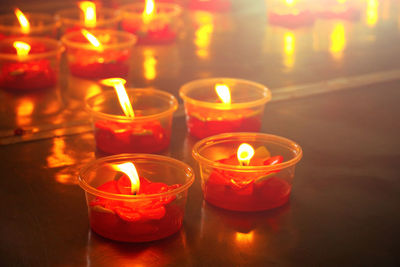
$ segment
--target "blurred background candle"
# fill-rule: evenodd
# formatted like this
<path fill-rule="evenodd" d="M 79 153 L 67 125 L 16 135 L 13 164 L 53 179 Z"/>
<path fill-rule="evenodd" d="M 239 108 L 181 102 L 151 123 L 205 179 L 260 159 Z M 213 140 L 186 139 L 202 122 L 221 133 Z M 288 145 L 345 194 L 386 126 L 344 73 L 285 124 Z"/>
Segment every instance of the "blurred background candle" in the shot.
<path fill-rule="evenodd" d="M 189 4 L 189 8 L 195 10 L 200 10 L 212 12 L 225 12 L 230 10 L 231 8 L 231 4 L 230 0 L 190 0 Z"/>
<path fill-rule="evenodd" d="M 71 32 L 65 35 L 61 39 L 66 46 L 67 50 L 67 58 L 70 71 L 72 75 L 89 79 L 98 79 L 114 77 L 128 77 L 130 66 L 129 60 L 131 56 L 131 49 L 136 42 L 136 37 L 132 34 L 120 31 L 108 30 L 95 30 L 90 32 L 84 29 L 80 31 Z"/>
<path fill-rule="evenodd" d="M 135 3 L 122 7 L 123 13 L 122 28 L 126 31 L 133 33 L 138 36 L 139 40 L 138 41 L 139 44 L 167 44 L 172 42 L 176 39 L 180 22 L 179 17 L 183 9 L 179 5 L 172 3 L 157 3 L 153 0 L 147 0 L 143 3 Z"/>
<path fill-rule="evenodd" d="M 92 116 L 95 135 L 96 145 L 99 150 L 108 154 L 129 153 L 153 153 L 160 152 L 168 148 L 170 141 L 172 120 L 172 116 L 177 108 L 177 102 L 174 96 L 168 93 L 162 91 L 151 89 L 131 89 L 125 90 L 124 79 L 114 78 L 101 81 L 104 84 L 114 87 L 116 94 L 112 91 L 103 92 L 87 99 L 87 106 Z M 130 103 L 135 103 L 133 107 Z"/>
<path fill-rule="evenodd" d="M 260 84 L 244 80 L 227 78 L 211 78 L 192 81 L 182 86 L 180 90 L 180 96 L 184 101 L 186 116 L 187 127 L 190 134 L 199 139 L 220 133 L 244 131 L 252 131 L 256 132 L 260 130 L 263 113 L 265 105 L 271 98 L 269 89 Z"/>
<path fill-rule="evenodd" d="M 6 38 L 0 42 L 0 87 L 17 91 L 25 91 L 48 88 L 56 85 L 58 80 L 59 60 L 64 47 L 57 41 L 49 38 L 27 37 L 20 38 Z"/>
<path fill-rule="evenodd" d="M 126 154 L 103 158 L 90 163 L 80 171 L 79 184 L 85 190 L 86 194 L 90 225 L 93 231 L 102 236 L 114 240 L 128 242 L 146 242 L 161 239 L 176 233 L 182 227 L 187 191 L 194 180 L 193 170 L 186 164 L 177 160 L 163 156 L 140 154 Z"/>
<path fill-rule="evenodd" d="M 315 17 L 313 13 L 309 9 L 305 0 L 283 0 L 285 1 L 276 2 L 273 6 L 272 4 L 268 13 L 268 20 L 271 25 L 275 25 L 284 27 L 289 28 L 294 28 L 311 26 L 315 22 Z"/>

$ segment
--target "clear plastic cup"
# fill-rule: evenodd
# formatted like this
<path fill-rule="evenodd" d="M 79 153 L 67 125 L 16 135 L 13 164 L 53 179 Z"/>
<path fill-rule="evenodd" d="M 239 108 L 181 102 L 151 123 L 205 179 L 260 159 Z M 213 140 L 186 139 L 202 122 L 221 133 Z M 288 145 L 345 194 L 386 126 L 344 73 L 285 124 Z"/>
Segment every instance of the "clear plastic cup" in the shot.
<path fill-rule="evenodd" d="M 212 78 L 206 79 L 195 80 L 185 84 L 181 87 L 179 93 L 184 102 L 185 107 L 187 127 L 190 134 L 195 137 L 200 139 L 217 134 L 229 132 L 256 132 L 260 131 L 265 104 L 271 99 L 271 95 L 270 90 L 261 84 L 245 80 L 228 78 Z M 215 84 L 225 84 L 230 88 L 231 96 L 231 104 L 226 104 L 222 103 L 215 91 Z"/>
<path fill-rule="evenodd" d="M 172 3 L 164 3 L 156 2 L 155 7 L 156 13 L 146 22 L 143 17 L 143 12 L 145 8 L 145 2 L 141 3 L 135 3 L 123 6 L 122 8 L 123 17 L 121 25 L 124 30 L 132 33 L 138 36 L 138 44 L 167 44 L 173 42 L 176 38 L 179 29 L 180 23 L 179 17 L 182 13 L 182 9 L 179 5 Z"/>
<path fill-rule="evenodd" d="M 178 106 L 176 98 L 172 95 L 163 91 L 152 89 L 127 89 L 127 93 L 133 106 L 135 117 L 131 118 L 124 116 L 116 94 L 113 89 L 106 91 L 91 97 L 86 100 L 87 108 L 92 115 L 95 138 L 97 148 L 101 151 L 109 154 L 128 153 L 155 153 L 163 151 L 169 147 L 173 114 L 176 110 Z"/>
<path fill-rule="evenodd" d="M 94 30 L 89 32 L 91 33 L 101 42 L 103 49 L 100 50 L 93 46 L 83 35 L 80 31 L 71 32 L 64 35 L 61 39 L 67 49 L 67 57 L 70 73 L 75 76 L 88 79 L 100 79 L 116 77 L 122 77 L 126 78 L 129 74 L 130 68 L 130 64 L 131 50 L 135 43 L 137 38 L 132 34 L 120 31 L 108 30 Z"/>
<path fill-rule="evenodd" d="M 206 138 L 196 143 L 193 148 L 192 153 L 199 165 L 201 177 L 203 194 L 206 201 L 215 206 L 229 210 L 240 211 L 258 211 L 271 209 L 284 205 L 289 199 L 292 187 L 292 183 L 294 176 L 296 163 L 299 162 L 302 156 L 302 150 L 300 146 L 291 140 L 278 136 L 260 133 L 227 133 Z M 269 151 L 271 158 L 282 156 L 284 160 L 280 163 L 271 165 L 258 164 L 265 161 L 269 157 L 255 155 L 248 166 L 242 166 L 235 162 L 237 150 L 241 143 L 248 143 L 256 150 L 263 146 Z"/>
<path fill-rule="evenodd" d="M 93 231 L 102 236 L 113 240 L 127 242 L 144 242 L 162 239 L 179 231 L 182 226 L 188 188 L 192 185 L 194 178 L 193 170 L 186 164 L 178 160 L 163 156 L 144 154 L 121 154 L 96 160 L 83 167 L 79 175 L 79 184 L 86 194 L 86 199 L 90 224 Z M 120 173 L 115 171 L 111 164 L 119 164 L 131 161 L 135 166 L 139 175 L 151 182 L 153 186 L 158 186 L 162 183 L 168 188 L 165 192 L 154 194 L 142 194 L 130 195 L 113 193 L 109 190 L 105 191 L 108 185 L 120 182 Z"/>
<path fill-rule="evenodd" d="M 28 20 L 30 24 L 30 29 L 28 33 L 24 33 L 18 20 L 15 14 L 10 14 L 0 15 L 0 39 L 7 37 L 29 36 L 42 37 L 57 38 L 58 30 L 60 26 L 60 22 L 53 16 L 47 14 L 35 13 L 24 13 L 24 14 Z"/>
<path fill-rule="evenodd" d="M 54 87 L 58 83 L 59 69 L 59 61 L 64 48 L 60 42 L 54 39 L 38 37 L 17 37 L 13 38 L 9 37 L 0 41 L 0 87 L 14 91 L 29 91 Z M 32 46 L 27 56 L 18 56 L 16 50 L 12 44 L 17 41 L 23 42 Z"/>

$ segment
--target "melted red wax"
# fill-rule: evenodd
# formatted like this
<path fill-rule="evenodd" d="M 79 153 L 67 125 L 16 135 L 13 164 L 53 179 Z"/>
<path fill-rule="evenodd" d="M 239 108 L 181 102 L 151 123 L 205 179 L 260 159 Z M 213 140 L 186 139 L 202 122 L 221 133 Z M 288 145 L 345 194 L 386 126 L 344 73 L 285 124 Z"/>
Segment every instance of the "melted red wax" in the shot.
<path fill-rule="evenodd" d="M 200 10 L 212 12 L 225 12 L 230 10 L 231 8 L 231 4 L 230 0 L 215 0 L 205 1 L 195 0 L 191 0 L 189 4 L 189 8 L 195 10 Z"/>
<path fill-rule="evenodd" d="M 137 35 L 138 39 L 137 44 L 142 44 L 146 45 L 151 44 L 169 44 L 173 42 L 176 38 L 176 32 L 170 29 L 171 28 L 167 25 L 160 29 L 155 30 L 141 31 L 141 29 L 140 25 L 135 24 L 135 22 L 130 20 L 124 20 L 122 23 L 122 28 L 126 31 L 130 32 L 136 35 Z"/>
<path fill-rule="evenodd" d="M 131 153 L 153 153 L 162 151 L 166 149 L 170 142 L 170 132 L 165 130 L 158 121 L 152 121 L 128 123 L 122 123 L 118 122 L 101 120 L 95 123 L 95 138 L 97 147 L 102 151 L 110 154 Z"/>
<path fill-rule="evenodd" d="M 360 11 L 356 9 L 350 7 L 341 11 L 330 10 L 326 10 L 316 13 L 316 16 L 320 18 L 327 19 L 334 19 L 353 20 L 358 20 L 360 17 Z"/>
<path fill-rule="evenodd" d="M 173 195 L 155 199 L 143 200 L 134 202 L 120 201 L 96 197 L 93 201 L 89 203 L 90 209 L 90 220 L 91 228 L 98 234 L 111 239 L 119 241 L 132 242 L 140 242 L 156 240 L 166 237 L 176 232 L 181 228 L 183 220 L 183 209 L 172 203 L 177 198 Z M 163 183 L 153 183 L 140 176 L 140 189 L 137 195 L 156 194 L 166 192 L 182 186 L 178 184 L 170 186 Z M 116 194 L 132 194 L 130 190 L 130 182 L 128 177 L 124 175 L 117 181 L 110 181 L 98 187 L 97 189 L 103 191 Z"/>
<path fill-rule="evenodd" d="M 315 18 L 314 14 L 309 11 L 301 11 L 300 13 L 296 14 L 280 14 L 272 12 L 270 12 L 268 16 L 268 20 L 271 25 L 276 25 L 288 28 L 294 28 L 311 26 L 314 22 Z"/>
<path fill-rule="evenodd" d="M 278 207 L 286 203 L 289 199 L 291 189 L 291 185 L 279 177 L 279 170 L 267 173 L 253 173 L 251 177 L 248 173 L 244 173 L 221 170 L 214 170 L 204 185 L 204 194 L 205 200 L 214 205 L 225 209 L 239 211 L 257 211 L 270 209 Z M 260 159 L 252 159 L 251 166 L 276 164 L 283 161 L 283 156 L 275 156 L 266 160 Z M 220 160 L 221 163 L 233 165 L 239 165 L 235 154 L 229 158 Z M 267 175 L 273 173 L 278 174 L 260 182 L 255 182 L 254 178 Z"/>

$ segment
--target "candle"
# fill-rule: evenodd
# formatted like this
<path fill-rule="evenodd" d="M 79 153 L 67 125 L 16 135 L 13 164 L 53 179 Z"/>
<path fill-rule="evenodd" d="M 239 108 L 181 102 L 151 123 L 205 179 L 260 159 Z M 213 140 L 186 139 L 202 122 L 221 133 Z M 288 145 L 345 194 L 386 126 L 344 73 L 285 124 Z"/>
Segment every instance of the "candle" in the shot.
<path fill-rule="evenodd" d="M 187 190 L 194 181 L 194 175 L 192 169 L 184 163 L 174 159 L 162 156 L 142 154 L 125 154 L 100 159 L 90 163 L 80 171 L 79 183 L 86 193 L 90 225 L 93 231 L 102 236 L 114 240 L 128 242 L 141 242 L 157 240 L 172 235 L 182 227 Z"/>
<path fill-rule="evenodd" d="M 16 91 L 26 91 L 49 88 L 55 86 L 58 80 L 58 69 L 59 61 L 63 48 L 58 41 L 46 38 L 32 37 L 21 37 L 19 38 L 8 38 L 0 41 L 0 87 Z"/>
<path fill-rule="evenodd" d="M 193 136 L 200 139 L 209 136 L 221 133 L 247 131 L 255 132 L 260 130 L 265 103 L 270 100 L 270 91 L 264 86 L 260 84 L 244 80 L 225 78 L 211 78 L 192 81 L 182 86 L 180 90 L 180 95 L 184 102 L 186 114 L 186 120 L 189 133 Z"/>
<path fill-rule="evenodd" d="M 90 32 L 84 29 L 80 31 L 71 32 L 63 36 L 61 40 L 67 46 L 67 56 L 70 73 L 75 76 L 88 79 L 99 79 L 115 77 L 127 77 L 130 69 L 130 64 L 129 60 L 131 55 L 131 49 L 136 41 L 136 37 L 129 33 L 111 30 L 94 30 Z"/>
<path fill-rule="evenodd" d="M 346 0 L 325 0 L 317 5 L 316 16 L 323 19 L 331 19 L 354 20 L 358 20 L 360 17 L 360 9 L 350 3 Z"/>
<path fill-rule="evenodd" d="M 302 153 L 300 146 L 288 139 L 272 135 L 252 133 L 230 133 L 213 136 L 199 141 L 193 148 L 193 157 L 198 161 L 201 171 L 202 187 L 205 200 L 211 204 L 225 209 L 239 211 L 256 211 L 272 209 L 284 205 L 289 199 L 294 172 L 295 164 L 301 159 Z"/>
<path fill-rule="evenodd" d="M 285 0 L 284 3 L 279 4 L 271 7 L 271 10 L 268 14 L 268 20 L 271 25 L 276 25 L 288 28 L 294 28 L 312 26 L 315 21 L 315 17 L 313 13 L 308 9 L 308 7 L 301 3 L 299 3 L 295 0 Z"/>
<path fill-rule="evenodd" d="M 125 91 L 124 85 L 125 81 L 121 79 L 114 78 L 114 79 L 103 80 L 102 83 L 114 87 L 117 94 L 111 91 L 103 92 L 87 99 L 87 106 L 93 117 L 96 145 L 100 151 L 110 154 L 142 152 L 145 153 L 151 153 L 160 152 L 168 148 L 170 141 L 172 120 L 172 116 L 177 107 L 177 102 L 174 96 L 168 93 L 162 91 L 150 89 L 129 89 Z M 131 106 L 131 101 L 135 103 L 134 107 Z M 124 115 L 121 117 L 121 109 Z M 119 103 L 120 107 L 115 105 Z"/>
<path fill-rule="evenodd" d="M 168 44 L 173 42 L 176 38 L 179 25 L 179 17 L 183 9 L 179 5 L 171 3 L 155 3 L 154 0 L 146 0 L 145 3 L 136 3 L 127 5 L 122 8 L 123 12 L 122 28 L 126 31 L 133 33 L 138 36 L 138 44 Z"/>
<path fill-rule="evenodd" d="M 195 10 L 200 10 L 212 12 L 225 12 L 230 10 L 231 8 L 231 4 L 230 0 L 191 0 L 189 3 L 189 8 Z"/>
<path fill-rule="evenodd" d="M 16 8 L 14 14 L 10 14 L 0 15 L 0 40 L 6 37 L 34 36 L 39 37 L 47 37 L 54 38 L 57 36 L 57 32 L 60 25 L 59 21 L 50 15 L 38 13 L 30 13 L 22 12 L 20 9 Z"/>

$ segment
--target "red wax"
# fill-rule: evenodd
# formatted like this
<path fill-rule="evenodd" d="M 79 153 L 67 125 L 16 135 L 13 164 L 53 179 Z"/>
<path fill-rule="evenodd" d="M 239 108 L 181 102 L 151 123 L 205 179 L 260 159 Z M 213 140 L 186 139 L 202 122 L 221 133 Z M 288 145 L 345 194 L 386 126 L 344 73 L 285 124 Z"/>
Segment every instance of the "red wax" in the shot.
<path fill-rule="evenodd" d="M 165 130 L 158 121 L 155 120 L 151 121 L 124 123 L 113 121 L 100 120 L 95 123 L 95 138 L 97 147 L 102 151 L 110 154 L 131 153 L 152 153 L 159 152 L 167 148 L 170 142 L 170 133 Z"/>
<path fill-rule="evenodd" d="M 190 134 L 195 137 L 201 139 L 210 136 L 222 133 L 231 132 L 256 132 L 260 131 L 261 125 L 261 114 L 250 116 L 242 116 L 236 115 L 235 111 L 230 111 L 230 115 L 225 116 L 221 116 L 221 118 L 209 119 L 203 119 L 199 116 L 194 114 L 191 110 L 187 110 L 187 126 Z M 205 113 L 200 115 L 205 117 L 203 118 L 208 118 L 206 112 L 202 112 Z M 240 113 L 246 114 L 252 111 L 240 111 Z"/>
<path fill-rule="evenodd" d="M 360 13 L 357 9 L 349 7 L 341 10 L 330 9 L 319 12 L 315 15 L 318 17 L 326 19 L 337 19 L 352 20 L 356 20 L 360 18 Z"/>
<path fill-rule="evenodd" d="M 189 8 L 195 10 L 200 10 L 213 12 L 222 12 L 229 11 L 231 8 L 231 4 L 230 0 L 211 0 L 207 1 L 201 0 L 191 0 L 189 4 Z"/>
<path fill-rule="evenodd" d="M 243 172 L 225 171 L 215 169 L 204 184 L 204 196 L 205 200 L 214 205 L 225 209 L 239 211 L 260 211 L 274 208 L 284 205 L 289 199 L 291 189 L 291 185 L 283 179 L 279 177 L 279 171 L 275 171 L 268 173 L 253 173 L 251 174 Z M 235 154 L 229 158 L 218 161 L 225 164 L 235 165 L 239 165 Z M 266 161 L 254 159 L 250 165 L 270 165 L 272 161 Z M 270 174 L 270 177 L 262 181 L 257 181 L 256 178 Z M 278 162 L 282 161 L 282 156 L 275 156 L 279 158 Z"/>
<path fill-rule="evenodd" d="M 268 20 L 271 25 L 276 25 L 288 28 L 295 28 L 299 27 L 310 26 L 314 23 L 315 19 L 314 15 L 309 11 L 302 11 L 297 14 L 280 14 L 272 12 L 270 12 L 268 16 Z"/>
<path fill-rule="evenodd" d="M 175 195 L 156 198 L 152 198 L 135 201 L 125 201 L 108 199 L 97 197 L 89 203 L 89 215 L 91 227 L 98 234 L 114 240 L 128 242 L 142 242 L 156 240 L 166 237 L 176 232 L 181 228 L 183 220 L 183 209 L 174 203 Z M 96 189 L 110 193 L 119 194 L 132 195 L 130 188 L 130 182 L 128 177 L 125 175 L 118 180 L 113 180 L 105 183 Z M 163 193 L 182 186 L 178 184 L 170 186 L 163 183 L 153 183 L 140 176 L 140 189 L 137 195 L 156 194 Z"/>
<path fill-rule="evenodd" d="M 134 34 L 138 37 L 137 44 L 170 44 L 175 40 L 176 36 L 176 32 L 171 29 L 167 23 L 162 27 L 155 29 L 150 29 L 146 31 L 141 30 L 141 25 L 138 25 L 137 22 L 128 19 L 123 21 L 122 22 L 122 28 L 126 31 L 130 32 Z"/>

